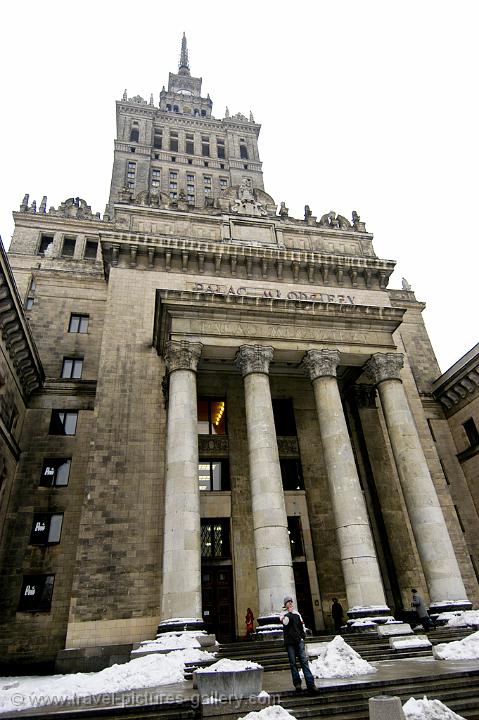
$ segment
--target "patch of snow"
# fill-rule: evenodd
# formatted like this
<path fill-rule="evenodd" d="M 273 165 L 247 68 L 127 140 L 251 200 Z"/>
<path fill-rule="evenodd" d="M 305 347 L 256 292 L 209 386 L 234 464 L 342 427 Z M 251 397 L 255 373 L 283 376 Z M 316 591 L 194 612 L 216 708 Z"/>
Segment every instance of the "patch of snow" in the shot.
<path fill-rule="evenodd" d="M 431 602 L 430 609 L 431 609 L 435 607 L 452 606 L 456 605 L 460 606 L 464 606 L 466 604 L 471 604 L 466 600 L 443 600 L 445 601 L 440 601 L 432 603 Z"/>
<path fill-rule="evenodd" d="M 402 649 L 413 648 L 430 647 L 433 645 L 426 636 L 403 637 L 391 637 L 389 641 L 390 645 L 393 649 Z"/>
<path fill-rule="evenodd" d="M 437 621 L 446 621 L 445 625 L 448 627 L 467 627 L 479 625 L 479 611 L 475 610 L 469 610 L 465 611 L 455 611 L 442 613 L 438 616 Z"/>
<path fill-rule="evenodd" d="M 369 615 L 386 614 L 390 612 L 390 608 L 386 606 L 374 605 L 369 606 L 355 606 L 348 610 L 348 614 L 351 613 L 364 612 L 368 612 Z"/>
<path fill-rule="evenodd" d="M 310 666 L 314 676 L 318 678 L 349 677 L 377 672 L 376 668 L 361 658 L 359 654 L 345 642 L 341 636 L 337 636 L 330 642 L 325 644 L 326 646 L 321 651 L 317 660 L 313 661 Z"/>
<path fill-rule="evenodd" d="M 181 617 L 177 618 L 172 618 L 160 622 L 160 627 L 164 627 L 164 626 L 176 624 L 183 624 L 183 625 L 192 623 L 203 624 L 203 620 L 200 618 L 188 618 Z"/>
<path fill-rule="evenodd" d="M 257 712 L 251 712 L 239 719 L 240 720 L 295 720 L 297 719 L 281 706 L 277 705 L 272 705 Z"/>
<path fill-rule="evenodd" d="M 201 648 L 200 644 L 197 638 L 198 635 L 207 634 L 202 631 L 185 631 L 181 632 L 170 632 L 158 635 L 156 639 L 142 642 L 138 648 L 130 653 L 133 657 L 135 653 L 154 652 L 163 652 L 168 650 L 172 650 L 190 648 Z"/>
<path fill-rule="evenodd" d="M 348 626 L 351 627 L 357 627 L 366 626 L 371 627 L 376 625 L 376 623 L 370 618 L 359 618 L 359 619 L 348 621 Z"/>
<path fill-rule="evenodd" d="M 472 660 L 479 659 L 479 630 L 461 640 L 455 641 L 448 643 L 436 645 L 433 649 L 434 658 L 442 660 Z"/>
<path fill-rule="evenodd" d="M 222 658 L 222 659 L 211 665 L 205 668 L 199 668 L 196 672 L 197 674 L 202 673 L 220 672 L 243 671 L 253 669 L 262 669 L 262 666 L 252 661 L 240 660 L 233 660 L 226 658 Z"/>
<path fill-rule="evenodd" d="M 430 701 L 425 695 L 422 700 L 417 700 L 412 697 L 403 705 L 403 710 L 406 716 L 407 720 L 464 720 L 464 718 L 454 712 L 440 701 L 435 699 Z"/>
<path fill-rule="evenodd" d="M 187 662 L 199 662 L 208 658 L 209 654 L 193 648 L 162 654 L 156 654 L 134 659 L 127 663 L 109 667 L 95 673 L 81 673 L 47 676 L 0 677 L 0 712 L 10 712 L 30 708 L 58 704 L 68 705 L 80 697 L 98 697 L 115 693 L 184 681 L 184 667 Z"/>

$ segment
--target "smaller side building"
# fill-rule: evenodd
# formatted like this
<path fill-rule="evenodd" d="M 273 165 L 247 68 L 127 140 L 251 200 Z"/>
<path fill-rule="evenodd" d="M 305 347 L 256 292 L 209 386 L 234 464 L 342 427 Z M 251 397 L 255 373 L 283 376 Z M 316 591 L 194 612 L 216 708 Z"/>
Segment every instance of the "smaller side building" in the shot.
<path fill-rule="evenodd" d="M 456 474 L 456 470 L 459 465 L 476 509 L 479 513 L 479 342 L 433 383 L 433 396 L 441 402 L 450 429 L 453 443 L 447 456 L 441 458 L 447 479 Z M 471 559 L 477 576 L 479 577 L 479 565 L 477 561 L 479 546 L 479 537 L 469 538 L 469 547 L 475 546 Z M 458 511 L 459 522 L 463 525 L 463 521 Z M 453 490 L 451 482 L 451 495 Z"/>

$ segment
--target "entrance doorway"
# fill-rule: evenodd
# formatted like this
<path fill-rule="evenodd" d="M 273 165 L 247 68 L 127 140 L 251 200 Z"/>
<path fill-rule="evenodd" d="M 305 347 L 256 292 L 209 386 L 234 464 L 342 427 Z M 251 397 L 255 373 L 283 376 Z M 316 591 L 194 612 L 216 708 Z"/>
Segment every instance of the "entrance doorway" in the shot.
<path fill-rule="evenodd" d="M 308 571 L 306 562 L 294 562 L 293 566 L 297 603 L 297 608 L 301 615 L 307 628 L 311 629 L 314 634 L 316 630 L 311 595 Z"/>
<path fill-rule="evenodd" d="M 235 640 L 235 625 L 234 602 L 232 565 L 224 565 L 202 564 L 202 596 L 203 618 L 206 631 L 214 634 L 219 642 L 231 642 Z"/>

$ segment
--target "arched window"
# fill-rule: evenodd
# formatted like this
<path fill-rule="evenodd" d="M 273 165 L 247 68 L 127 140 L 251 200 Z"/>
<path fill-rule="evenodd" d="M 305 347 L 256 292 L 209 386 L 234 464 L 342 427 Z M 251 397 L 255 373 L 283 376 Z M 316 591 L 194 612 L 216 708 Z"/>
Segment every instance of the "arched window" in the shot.
<path fill-rule="evenodd" d="M 139 131 L 138 122 L 134 121 L 131 128 L 130 133 L 130 142 L 138 142 L 139 140 Z"/>

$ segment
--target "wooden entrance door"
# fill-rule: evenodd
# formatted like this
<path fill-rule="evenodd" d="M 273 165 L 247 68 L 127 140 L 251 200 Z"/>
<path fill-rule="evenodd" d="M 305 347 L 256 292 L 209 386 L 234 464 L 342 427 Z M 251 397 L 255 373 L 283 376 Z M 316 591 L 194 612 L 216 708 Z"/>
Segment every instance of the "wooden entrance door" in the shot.
<path fill-rule="evenodd" d="M 232 567 L 228 565 L 206 565 L 202 566 L 202 595 L 203 617 L 206 631 L 216 634 L 216 639 L 220 642 L 232 642 L 235 638 L 235 623 Z"/>

